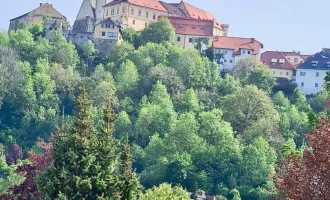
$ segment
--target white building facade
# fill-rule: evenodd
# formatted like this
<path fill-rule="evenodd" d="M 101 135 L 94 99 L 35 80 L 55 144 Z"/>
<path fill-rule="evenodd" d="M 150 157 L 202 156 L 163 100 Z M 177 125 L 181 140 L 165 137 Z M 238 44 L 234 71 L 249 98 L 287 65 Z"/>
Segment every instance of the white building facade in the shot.
<path fill-rule="evenodd" d="M 298 67 L 296 74 L 296 81 L 297 85 L 301 91 L 304 95 L 314 95 L 321 91 L 324 87 L 324 83 L 325 83 L 324 79 L 326 75 L 326 74 L 330 69 L 329 70 L 321 69 L 299 69 Z"/>
<path fill-rule="evenodd" d="M 259 42 L 253 38 L 246 38 L 230 37 L 216 36 L 213 41 L 214 58 L 218 65 L 220 72 L 228 72 L 232 71 L 236 63 L 239 59 L 243 59 L 249 57 L 254 57 L 259 60 L 260 60 L 260 54 L 263 47 L 263 44 Z M 220 59 L 216 57 L 221 54 L 222 58 Z"/>

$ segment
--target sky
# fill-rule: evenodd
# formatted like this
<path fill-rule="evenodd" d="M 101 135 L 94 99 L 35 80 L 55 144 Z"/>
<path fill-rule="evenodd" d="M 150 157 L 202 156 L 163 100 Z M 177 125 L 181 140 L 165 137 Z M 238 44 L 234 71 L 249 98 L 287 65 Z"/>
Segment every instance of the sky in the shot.
<path fill-rule="evenodd" d="M 206 10 L 214 14 L 221 23 L 230 25 L 229 32 L 229 36 L 244 37 L 253 37 L 264 44 L 264 50 L 294 51 L 299 51 L 305 54 L 312 54 L 321 51 L 322 48 L 326 47 L 330 48 L 330 23 L 329 16 L 330 0 L 185 0 L 185 2 Z M 67 17 L 72 25 L 83 0 L 0 0 L 1 5 L 0 10 L 0 30 L 7 30 L 9 26 L 9 20 L 30 11 L 39 6 L 39 4 L 49 2 L 60 12 Z M 166 2 L 178 2 L 181 0 L 162 0 Z"/>

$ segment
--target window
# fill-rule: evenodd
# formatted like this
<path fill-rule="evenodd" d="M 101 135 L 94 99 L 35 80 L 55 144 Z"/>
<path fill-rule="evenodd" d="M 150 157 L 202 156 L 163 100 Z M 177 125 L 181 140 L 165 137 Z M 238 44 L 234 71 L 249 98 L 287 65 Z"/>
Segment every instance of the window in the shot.
<path fill-rule="evenodd" d="M 227 61 L 225 58 L 224 60 L 225 64 Z"/>
<path fill-rule="evenodd" d="M 102 36 L 105 36 L 107 34 L 104 32 L 102 32 Z"/>
<path fill-rule="evenodd" d="M 140 10 L 139 9 L 138 16 L 142 16 L 142 11 Z"/>
<path fill-rule="evenodd" d="M 126 7 L 122 7 L 122 13 L 125 13 L 126 11 Z"/>
<path fill-rule="evenodd" d="M 317 83 L 315 83 L 315 87 L 318 88 L 319 84 Z"/>
<path fill-rule="evenodd" d="M 106 16 L 108 16 L 109 15 L 109 11 L 107 10 L 106 12 Z"/>
<path fill-rule="evenodd" d="M 149 26 L 147 25 L 149 24 L 145 23 L 145 27 Z"/>
<path fill-rule="evenodd" d="M 281 77 L 283 74 L 283 72 L 280 72 Z"/>
<path fill-rule="evenodd" d="M 195 25 L 194 27 L 193 25 L 192 29 L 196 29 Z"/>
<path fill-rule="evenodd" d="M 233 63 L 232 59 L 231 61 L 230 59 L 230 63 Z"/>
<path fill-rule="evenodd" d="M 114 15 L 115 10 L 113 9 L 111 9 L 111 15 Z"/>
<path fill-rule="evenodd" d="M 301 82 L 301 87 L 304 87 L 304 82 Z"/>
<path fill-rule="evenodd" d="M 245 50 L 242 50 L 242 54 L 245 54 Z"/>
<path fill-rule="evenodd" d="M 183 28 L 183 25 L 179 25 L 180 28 Z"/>
<path fill-rule="evenodd" d="M 286 72 L 286 76 L 290 75 L 289 74 L 289 72 Z"/>
<path fill-rule="evenodd" d="M 306 72 L 300 72 L 300 76 L 306 76 Z"/>
<path fill-rule="evenodd" d="M 134 15 L 134 9 L 131 9 L 131 15 Z"/>
<path fill-rule="evenodd" d="M 193 42 L 193 38 L 189 38 L 189 43 L 192 43 Z"/>
<path fill-rule="evenodd" d="M 181 41 L 181 37 L 177 37 L 177 41 L 180 42 Z"/>
<path fill-rule="evenodd" d="M 203 27 L 199 28 L 202 30 L 205 30 L 205 28 Z"/>
<path fill-rule="evenodd" d="M 149 13 L 147 12 L 146 11 L 146 16 L 144 17 L 148 18 L 149 17 Z"/>
<path fill-rule="evenodd" d="M 319 72 L 316 72 L 316 77 L 319 77 Z"/>
<path fill-rule="evenodd" d="M 298 58 L 294 58 L 294 62 L 298 62 Z"/>
<path fill-rule="evenodd" d="M 157 16 L 156 18 L 156 14 L 153 14 L 153 19 L 156 20 Z"/>
<path fill-rule="evenodd" d="M 120 8 L 118 6 L 117 10 L 117 14 L 119 14 Z"/>
<path fill-rule="evenodd" d="M 248 54 L 252 53 L 250 52 L 252 51 L 248 51 Z"/>
<path fill-rule="evenodd" d="M 287 58 L 288 61 L 290 61 L 290 58 Z"/>
<path fill-rule="evenodd" d="M 273 71 L 273 75 L 275 75 L 275 71 Z"/>
<path fill-rule="evenodd" d="M 108 32 L 108 38 L 117 38 L 117 33 L 112 32 Z"/>
<path fill-rule="evenodd" d="M 133 25 L 135 25 L 135 20 L 133 20 Z"/>

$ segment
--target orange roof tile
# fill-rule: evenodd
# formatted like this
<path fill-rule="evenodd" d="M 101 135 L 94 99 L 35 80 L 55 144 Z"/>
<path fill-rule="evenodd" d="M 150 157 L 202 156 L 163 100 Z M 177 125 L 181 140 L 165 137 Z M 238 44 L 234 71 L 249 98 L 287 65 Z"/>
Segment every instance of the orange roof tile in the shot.
<path fill-rule="evenodd" d="M 245 49 L 252 50 L 252 55 L 256 55 L 260 53 L 260 47 L 263 48 L 263 44 L 253 38 L 247 38 L 231 37 L 219 36 L 215 36 L 213 40 L 213 44 L 214 48 L 219 49 L 230 49 L 234 50 L 234 53 L 237 54 L 239 53 L 240 49 Z"/>
<path fill-rule="evenodd" d="M 162 5 L 159 1 L 155 0 L 113 0 L 113 1 L 105 5 L 104 7 L 106 6 L 113 5 L 121 3 L 127 3 L 127 2 L 131 4 L 143 7 L 147 7 L 153 9 L 167 12 L 167 11 Z"/>
<path fill-rule="evenodd" d="M 168 18 L 175 29 L 176 34 L 188 35 L 201 36 L 205 36 L 212 37 L 213 35 L 213 21 L 207 20 L 197 20 L 195 19 L 178 17 L 170 16 Z"/>
<path fill-rule="evenodd" d="M 187 3 L 182 1 L 182 2 L 191 18 L 199 19 L 204 20 L 210 20 L 214 21 L 214 27 L 215 27 L 222 30 L 223 29 L 221 25 L 217 19 L 216 19 L 214 15 L 206 11 L 199 8 L 193 6 Z"/>

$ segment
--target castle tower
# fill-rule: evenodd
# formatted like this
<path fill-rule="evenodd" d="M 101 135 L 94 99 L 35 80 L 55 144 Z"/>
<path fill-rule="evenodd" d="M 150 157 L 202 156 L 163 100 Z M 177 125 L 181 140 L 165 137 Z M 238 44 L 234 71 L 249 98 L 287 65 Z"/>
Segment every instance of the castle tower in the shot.
<path fill-rule="evenodd" d="M 100 21 L 104 19 L 104 11 L 103 6 L 106 5 L 107 1 L 105 0 L 96 0 L 95 9 L 95 17 L 97 21 Z"/>

